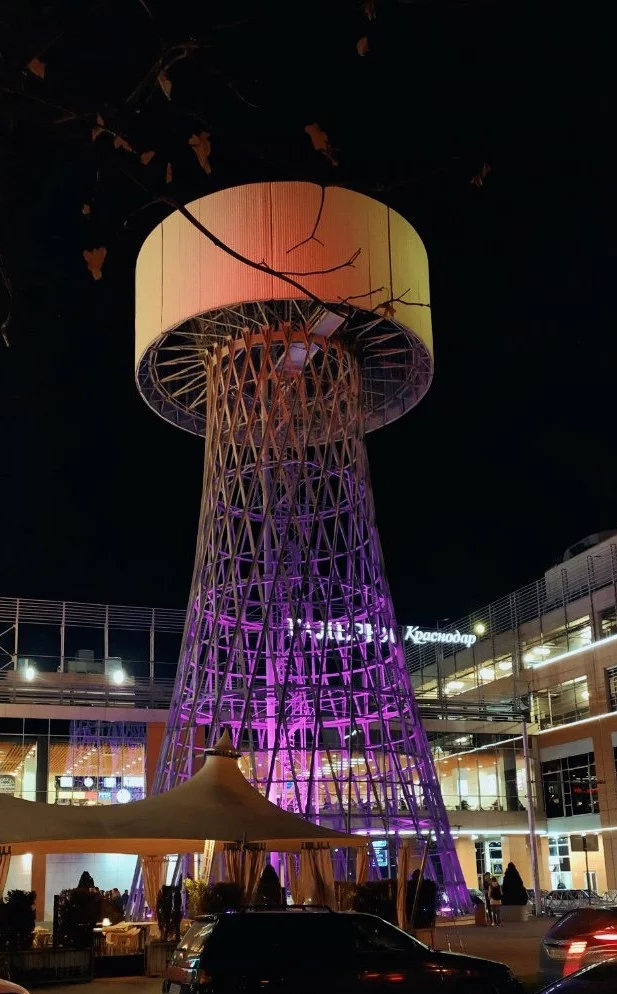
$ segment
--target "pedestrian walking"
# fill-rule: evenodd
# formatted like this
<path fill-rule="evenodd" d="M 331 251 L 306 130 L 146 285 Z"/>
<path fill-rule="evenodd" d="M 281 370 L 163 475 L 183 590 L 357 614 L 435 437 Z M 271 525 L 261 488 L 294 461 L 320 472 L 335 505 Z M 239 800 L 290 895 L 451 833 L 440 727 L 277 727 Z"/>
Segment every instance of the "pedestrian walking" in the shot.
<path fill-rule="evenodd" d="M 492 916 L 493 920 L 492 923 L 495 927 L 503 925 L 501 921 L 502 889 L 496 877 L 492 876 L 490 882 L 490 903 Z"/>
<path fill-rule="evenodd" d="M 487 916 L 488 924 L 492 925 L 493 920 L 490 899 L 491 875 L 488 871 L 484 873 L 482 882 Z"/>

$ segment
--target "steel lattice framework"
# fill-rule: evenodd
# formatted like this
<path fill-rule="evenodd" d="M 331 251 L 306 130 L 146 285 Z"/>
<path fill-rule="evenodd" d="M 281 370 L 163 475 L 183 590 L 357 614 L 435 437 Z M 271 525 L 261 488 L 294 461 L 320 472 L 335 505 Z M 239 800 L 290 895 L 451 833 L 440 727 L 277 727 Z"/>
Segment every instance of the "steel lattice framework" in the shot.
<path fill-rule="evenodd" d="M 275 295 L 262 300 L 257 293 L 242 303 L 211 307 L 181 322 L 168 323 L 141 358 L 137 377 L 146 400 L 162 415 L 205 437 L 203 495 L 192 586 L 170 720 L 157 771 L 155 790 L 161 792 L 193 774 L 201 750 L 212 746 L 224 727 L 231 731 L 235 746 L 245 754 L 250 779 L 277 804 L 335 829 L 379 835 L 432 835 L 435 851 L 433 874 L 446 885 L 452 907 L 466 908 L 468 897 L 451 836 L 429 747 L 414 699 L 395 620 L 377 532 L 365 442 L 366 429 L 385 423 L 413 405 L 429 387 L 432 365 L 425 341 L 406 323 L 346 304 L 333 309 L 314 300 Z M 306 184 L 276 184 L 310 190 Z M 277 212 L 270 204 L 274 227 Z"/>

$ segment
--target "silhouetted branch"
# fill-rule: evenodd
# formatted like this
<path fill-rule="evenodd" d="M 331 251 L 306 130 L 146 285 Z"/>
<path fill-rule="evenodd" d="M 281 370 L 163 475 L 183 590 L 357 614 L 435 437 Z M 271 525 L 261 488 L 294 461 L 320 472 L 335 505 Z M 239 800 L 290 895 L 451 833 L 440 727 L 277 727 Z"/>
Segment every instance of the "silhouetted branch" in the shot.
<path fill-rule="evenodd" d="M 323 275 L 338 271 L 345 268 L 353 268 L 355 262 L 360 255 L 362 250 L 359 247 L 346 261 L 328 268 L 311 271 L 282 271 L 285 275 L 292 276 L 302 276 Z"/>
<path fill-rule="evenodd" d="M 319 305 L 345 317 L 347 316 L 347 312 L 339 311 L 329 303 L 324 302 L 320 297 L 291 276 L 268 265 L 264 262 L 256 262 L 238 252 L 224 242 L 204 225 L 182 204 L 167 196 L 160 196 L 153 199 L 167 205 L 178 211 L 182 216 L 198 230 L 214 245 L 238 261 L 256 270 L 275 277 L 292 286 L 308 298 L 319 304 Z"/>
<path fill-rule="evenodd" d="M 316 236 L 316 232 L 321 220 L 325 201 L 326 186 L 322 186 L 321 191 L 321 199 L 317 215 L 311 232 L 309 236 L 287 250 L 287 254 L 288 254 L 305 244 L 311 241 L 315 241 L 319 244 L 323 246 L 323 243 Z"/>
<path fill-rule="evenodd" d="M 6 347 L 9 347 L 8 330 L 12 319 L 13 305 L 13 296 L 12 285 L 4 266 L 2 257 L 0 254 L 0 280 L 4 288 L 7 295 L 8 301 L 7 313 L 0 326 L 0 334 Z"/>

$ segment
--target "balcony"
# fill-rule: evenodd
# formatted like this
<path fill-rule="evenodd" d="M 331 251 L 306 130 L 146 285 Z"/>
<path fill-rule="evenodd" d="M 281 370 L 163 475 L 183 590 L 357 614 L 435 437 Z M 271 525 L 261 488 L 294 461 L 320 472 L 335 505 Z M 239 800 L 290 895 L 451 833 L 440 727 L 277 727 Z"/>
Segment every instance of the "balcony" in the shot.
<path fill-rule="evenodd" d="M 12 670 L 0 671 L 0 705 L 84 707 L 165 710 L 169 709 L 174 683 L 173 679 L 154 679 L 126 677 L 121 684 L 114 683 L 104 674 L 51 673 L 39 672 L 29 681 L 22 673 Z"/>

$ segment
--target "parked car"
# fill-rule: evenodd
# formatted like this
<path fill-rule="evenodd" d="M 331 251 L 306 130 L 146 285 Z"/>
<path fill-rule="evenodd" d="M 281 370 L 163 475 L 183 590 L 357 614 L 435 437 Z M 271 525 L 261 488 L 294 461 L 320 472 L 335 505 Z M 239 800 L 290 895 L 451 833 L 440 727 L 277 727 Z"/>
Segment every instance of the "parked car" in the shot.
<path fill-rule="evenodd" d="M 542 981 L 547 983 L 572 974 L 582 968 L 617 956 L 617 908 L 591 908 L 587 907 L 575 910 L 565 915 L 552 925 L 543 937 L 540 946 L 539 976 Z"/>
<path fill-rule="evenodd" d="M 529 913 L 535 914 L 535 893 L 533 888 L 527 888 L 526 890 L 528 898 Z M 544 912 L 546 908 L 546 902 L 550 892 L 545 890 L 540 890 L 541 908 L 542 912 Z"/>
<path fill-rule="evenodd" d="M 617 958 L 585 968 L 556 982 L 543 990 L 540 994 L 613 994 L 617 988 Z"/>
<path fill-rule="evenodd" d="M 570 911 L 586 907 L 592 907 L 601 903 L 600 897 L 595 893 L 580 889 L 558 889 L 552 891 L 547 894 L 545 904 L 547 913 L 555 915 L 564 914 Z"/>
<path fill-rule="evenodd" d="M 503 964 L 460 954 L 435 951 L 379 917 L 366 914 L 289 908 L 285 909 L 244 909 L 239 912 L 204 916 L 196 920 L 178 945 L 166 970 L 162 994 L 212 994 L 268 990 L 272 994 L 314 994 L 319 990 L 348 994 L 361 991 L 376 994 L 395 985 L 399 991 L 469 994 L 480 990 L 498 994 L 521 994 L 522 988 L 509 967 Z"/>

